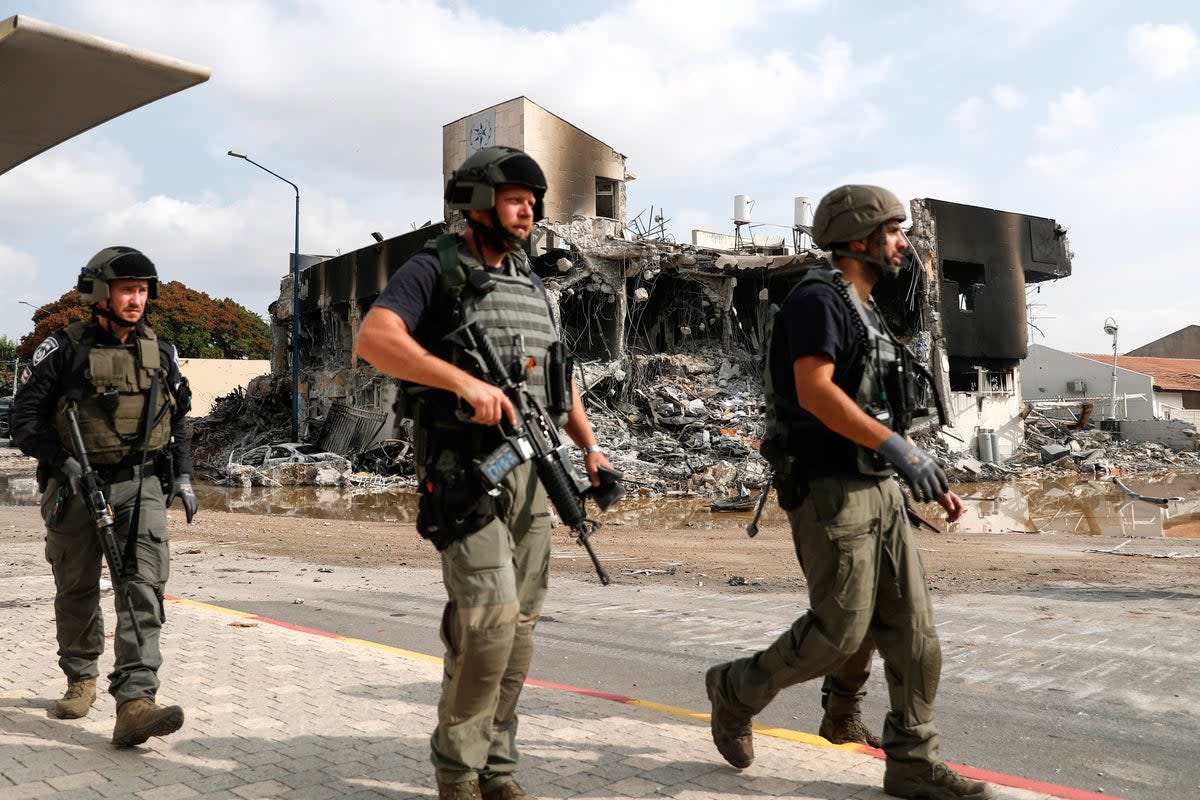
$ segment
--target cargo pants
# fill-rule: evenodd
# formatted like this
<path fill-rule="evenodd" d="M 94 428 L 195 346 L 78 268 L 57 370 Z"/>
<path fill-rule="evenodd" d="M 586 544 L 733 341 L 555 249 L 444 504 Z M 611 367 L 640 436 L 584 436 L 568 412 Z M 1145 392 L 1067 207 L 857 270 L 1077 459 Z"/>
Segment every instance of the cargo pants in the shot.
<path fill-rule="evenodd" d="M 533 463 L 527 462 L 514 469 L 504 480 L 499 516 L 479 530 L 452 543 L 441 553 L 444 584 L 448 598 L 442 618 L 441 637 L 445 648 L 444 671 L 437 726 L 431 737 L 432 761 L 440 781 L 451 784 L 478 778 L 484 791 L 491 791 L 510 781 L 518 763 L 516 706 L 533 655 L 533 633 L 547 592 L 551 533 L 551 524 L 545 491 L 535 473 Z"/>
<path fill-rule="evenodd" d="M 162 662 L 159 637 L 165 620 L 164 589 L 169 576 L 169 550 L 164 497 L 157 477 L 120 481 L 104 488 L 113 512 L 117 548 L 124 554 L 140 481 L 142 486 L 139 528 L 136 545 L 137 573 L 128 583 L 130 597 L 144 644 L 138 644 L 118 576 L 114 578 L 114 665 L 108 676 L 109 691 L 119 705 L 137 698 L 155 699 L 160 683 L 157 672 Z M 59 664 L 69 681 L 99 677 L 98 660 L 105 646 L 100 584 L 103 551 L 95 525 L 82 498 L 72 493 L 68 486 L 51 477 L 41 500 L 41 511 L 46 524 L 45 555 L 52 569 L 56 590 L 54 602 Z"/>
<path fill-rule="evenodd" d="M 830 476 L 810 480 L 807 498 L 788 513 L 797 556 L 809 586 L 810 609 L 763 652 L 722 665 L 717 686 L 720 702 L 733 713 L 750 717 L 763 710 L 782 688 L 833 673 L 858 652 L 869 633 L 884 661 L 890 704 L 882 735 L 888 773 L 900 777 L 927 774 L 930 766 L 940 762 L 938 736 L 934 721 L 934 704 L 940 676 L 941 657 L 924 570 L 907 523 L 902 495 L 893 478 Z"/>

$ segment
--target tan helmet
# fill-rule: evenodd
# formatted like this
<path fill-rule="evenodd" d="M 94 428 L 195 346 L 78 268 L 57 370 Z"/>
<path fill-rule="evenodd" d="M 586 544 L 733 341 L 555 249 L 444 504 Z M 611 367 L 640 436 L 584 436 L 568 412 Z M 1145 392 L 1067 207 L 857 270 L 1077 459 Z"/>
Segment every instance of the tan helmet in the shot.
<path fill-rule="evenodd" d="M 831 191 L 822 198 L 815 212 L 812 230 L 813 243 L 823 249 L 830 249 L 833 245 L 846 243 L 866 238 L 881 225 L 892 220 L 904 221 L 907 215 L 904 206 L 892 192 L 881 187 L 866 185 L 845 185 Z"/>
<path fill-rule="evenodd" d="M 107 247 L 98 253 L 82 268 L 77 284 L 77 288 L 82 298 L 90 304 L 109 299 L 109 281 L 123 279 L 144 280 L 148 282 L 148 299 L 158 299 L 158 278 L 156 268 L 149 258 L 134 248 L 121 246 Z"/>

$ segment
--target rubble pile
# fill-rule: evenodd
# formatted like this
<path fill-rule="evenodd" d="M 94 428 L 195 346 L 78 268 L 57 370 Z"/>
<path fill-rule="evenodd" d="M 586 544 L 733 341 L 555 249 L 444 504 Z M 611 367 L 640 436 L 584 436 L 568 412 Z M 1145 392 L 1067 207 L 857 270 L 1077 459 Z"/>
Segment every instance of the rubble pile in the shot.
<path fill-rule="evenodd" d="M 579 369 L 588 416 L 611 463 L 625 475 L 627 489 L 644 493 L 726 495 L 757 487 L 765 480 L 766 466 L 757 451 L 763 428 L 761 390 L 754 358 L 746 353 L 728 353 L 713 343 L 682 352 L 629 357 L 626 372 L 593 362 Z M 266 443 L 285 441 L 289 435 L 290 399 L 288 382 L 263 378 L 218 400 L 209 416 L 195 421 L 193 448 L 197 474 L 214 483 L 269 486 L 304 478 L 312 470 L 264 470 L 229 464 L 229 455 Z M 414 483 L 410 462 L 411 442 L 392 438 L 350 459 L 354 469 L 347 469 L 339 483 L 367 487 L 410 485 Z"/>
<path fill-rule="evenodd" d="M 577 370 L 590 420 L 609 460 L 624 476 L 627 490 L 644 494 L 680 494 L 727 498 L 744 496 L 764 484 L 769 470 L 758 451 L 764 428 L 762 387 L 757 359 L 747 351 L 701 341 L 673 353 L 631 355 L 619 362 L 588 362 Z M 260 444 L 287 440 L 290 418 L 290 389 L 287 380 L 264 377 L 217 401 L 210 416 L 195 422 L 194 450 L 198 473 L 212 482 L 246 485 L 276 485 L 295 482 L 350 486 L 363 491 L 414 485 L 410 439 L 387 439 L 362 453 L 350 454 L 340 473 L 295 464 L 264 470 L 230 468 L 228 455 Z M 984 463 L 932 428 L 913 438 L 940 461 L 953 482 L 1009 479 L 1072 472 L 1091 472 L 1108 475 L 1165 470 L 1200 471 L 1200 453 L 1173 450 L 1161 444 L 1125 442 L 1106 430 L 1074 427 L 1074 422 L 1031 410 L 1025 420 L 1024 443 L 1002 463 Z"/>
<path fill-rule="evenodd" d="M 229 394 L 216 399 L 208 416 L 194 420 L 192 450 L 196 476 L 218 483 L 225 478 L 230 453 L 267 443 L 285 441 L 290 437 L 291 405 L 289 380 L 263 375 L 251 381 L 245 390 L 239 387 Z"/>
<path fill-rule="evenodd" d="M 1090 473 L 1106 475 L 1167 470 L 1200 471 L 1200 452 L 1171 449 L 1160 443 L 1125 441 L 1110 432 L 1093 427 L 1075 428 L 1071 419 L 1057 419 L 1034 410 L 1025 419 L 1023 444 L 1002 463 L 987 463 L 971 457 L 969 453 L 951 452 L 942 437 L 934 434 L 922 437 L 919 443 L 926 447 L 945 465 L 952 481 L 963 482 L 1006 479 L 1072 473 Z"/>
<path fill-rule="evenodd" d="M 594 381 L 587 366 L 582 370 L 589 418 L 610 462 L 624 474 L 627 487 L 647 493 L 677 493 L 719 495 L 759 486 L 765 478 L 766 464 L 757 452 L 763 428 L 761 387 L 754 358 L 746 353 L 729 353 L 714 345 L 702 345 L 689 351 L 631 357 L 631 373 L 620 380 L 610 376 Z"/>

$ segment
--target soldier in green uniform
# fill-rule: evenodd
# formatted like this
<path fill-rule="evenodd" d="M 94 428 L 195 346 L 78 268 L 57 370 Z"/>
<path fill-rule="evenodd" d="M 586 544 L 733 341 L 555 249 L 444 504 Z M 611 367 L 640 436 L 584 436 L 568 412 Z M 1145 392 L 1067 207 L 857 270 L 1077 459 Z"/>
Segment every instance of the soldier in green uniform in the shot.
<path fill-rule="evenodd" d="M 899 274 L 909 245 L 901 229 L 906 210 L 892 192 L 874 186 L 850 185 L 833 190 L 822 199 L 814 216 L 813 241 L 831 254 L 832 266 L 809 269 L 774 317 L 766 365 L 767 429 L 763 450 L 776 472 L 779 503 L 787 513 L 798 558 L 809 587 L 810 609 L 770 646 L 754 655 L 712 667 L 706 674 L 706 689 L 712 704 L 711 732 L 719 753 L 733 766 L 744 769 L 754 761 L 751 721 L 782 688 L 839 671 L 848 659 L 861 656 L 868 635 L 885 661 L 891 708 L 885 720 L 881 744 L 886 754 L 884 792 L 898 797 L 931 800 L 989 800 L 996 795 L 987 784 L 959 776 L 941 761 L 933 707 L 941 668 L 941 653 L 923 568 L 907 522 L 903 496 L 894 478 L 897 473 L 910 484 L 917 501 L 937 500 L 954 522 L 964 511 L 939 464 L 904 436 L 911 410 L 903 406 L 912 366 L 902 345 L 890 333 L 871 301 L 871 290 L 885 274 Z"/>
<path fill-rule="evenodd" d="M 66 412 L 74 410 L 86 455 L 113 513 L 116 545 L 124 555 L 126 576 L 110 575 L 114 584 L 124 583 L 129 589 L 115 592 L 114 666 L 109 675 L 109 691 L 118 705 L 112 743 L 126 748 L 179 730 L 185 718 L 181 707 L 156 705 L 161 662 L 160 635 L 165 618 L 164 593 L 170 567 L 165 507 L 178 495 L 190 523 L 198 505 L 191 483 L 190 433 L 186 420 L 192 394 L 180 371 L 175 347 L 157 337 L 143 320 L 148 301 L 159 295 L 155 265 L 137 249 L 113 246 L 99 252 L 82 270 L 77 288 L 94 312 L 90 321 L 73 323 L 44 340 L 35 351 L 12 411 L 14 443 L 27 455 L 37 458 L 46 533 L 45 553 L 56 583 L 55 610 L 59 663 L 68 680 L 67 690 L 51 711 L 63 720 L 86 716 L 95 700 L 99 657 L 105 647 L 100 582 L 103 553 L 96 526 L 80 493 L 81 454 L 75 451 Z"/>
<path fill-rule="evenodd" d="M 523 248 L 537 220 L 542 217 L 546 180 L 537 162 L 517 148 L 494 146 L 472 153 L 451 176 L 444 195 L 449 209 L 463 211 L 467 223 L 462 235 L 445 234 L 398 269 L 363 321 L 355 351 L 376 368 L 403 381 L 416 431 L 416 461 L 421 494 L 417 527 L 440 551 L 447 599 L 440 631 L 445 648 L 443 687 L 430 749 L 442 800 L 511 800 L 530 797 L 512 777 L 518 765 L 516 705 L 533 653 L 533 632 L 547 591 L 551 524 L 545 490 L 528 460 L 509 473 L 497 493 L 489 493 L 479 479 L 477 464 L 500 444 L 500 417 L 515 421 L 515 408 L 501 389 L 482 377 L 472 358 L 450 335 L 458 328 L 476 321 L 486 330 L 504 362 L 525 373 L 526 383 L 581 449 L 592 485 L 600 485 L 598 470 L 609 465 L 588 422 L 573 381 L 555 378 L 562 370 L 546 369 L 550 352 L 562 349 L 541 280 L 533 273 Z"/>

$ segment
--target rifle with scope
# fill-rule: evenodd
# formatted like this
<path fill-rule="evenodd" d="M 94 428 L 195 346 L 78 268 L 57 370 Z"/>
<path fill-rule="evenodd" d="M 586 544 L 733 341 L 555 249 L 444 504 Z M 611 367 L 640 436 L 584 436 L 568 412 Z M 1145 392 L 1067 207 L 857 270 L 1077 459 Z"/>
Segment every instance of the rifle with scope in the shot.
<path fill-rule="evenodd" d="M 82 469 L 80 480 L 80 493 L 96 528 L 114 588 L 121 593 L 121 598 L 131 621 L 134 633 L 139 645 L 145 645 L 134 610 L 126 573 L 124 567 L 122 554 L 116 543 L 114 515 L 101 487 L 98 474 L 90 464 L 74 408 L 68 407 L 65 412 L 75 453 Z M 135 536 L 137 531 L 130 531 L 129 536 Z"/>
<path fill-rule="evenodd" d="M 610 578 L 598 559 L 588 539 L 600 523 L 588 517 L 584 505 L 585 496 L 591 494 L 603 511 L 625 493 L 618 482 L 619 474 L 607 471 L 603 493 L 594 493 L 586 476 L 581 476 L 571 463 L 568 446 L 564 444 L 556 426 L 536 397 L 528 392 L 523 379 L 515 379 L 512 370 L 507 369 L 485 329 L 476 321 L 457 330 L 454 334 L 464 348 L 475 355 L 489 380 L 503 390 L 516 411 L 516 425 L 502 415 L 500 426 L 505 441 L 480 463 L 479 472 L 490 490 L 498 489 L 504 477 L 516 466 L 531 460 L 550 501 L 564 523 L 574 531 L 577 542 L 585 549 L 602 584 L 609 585 Z"/>

